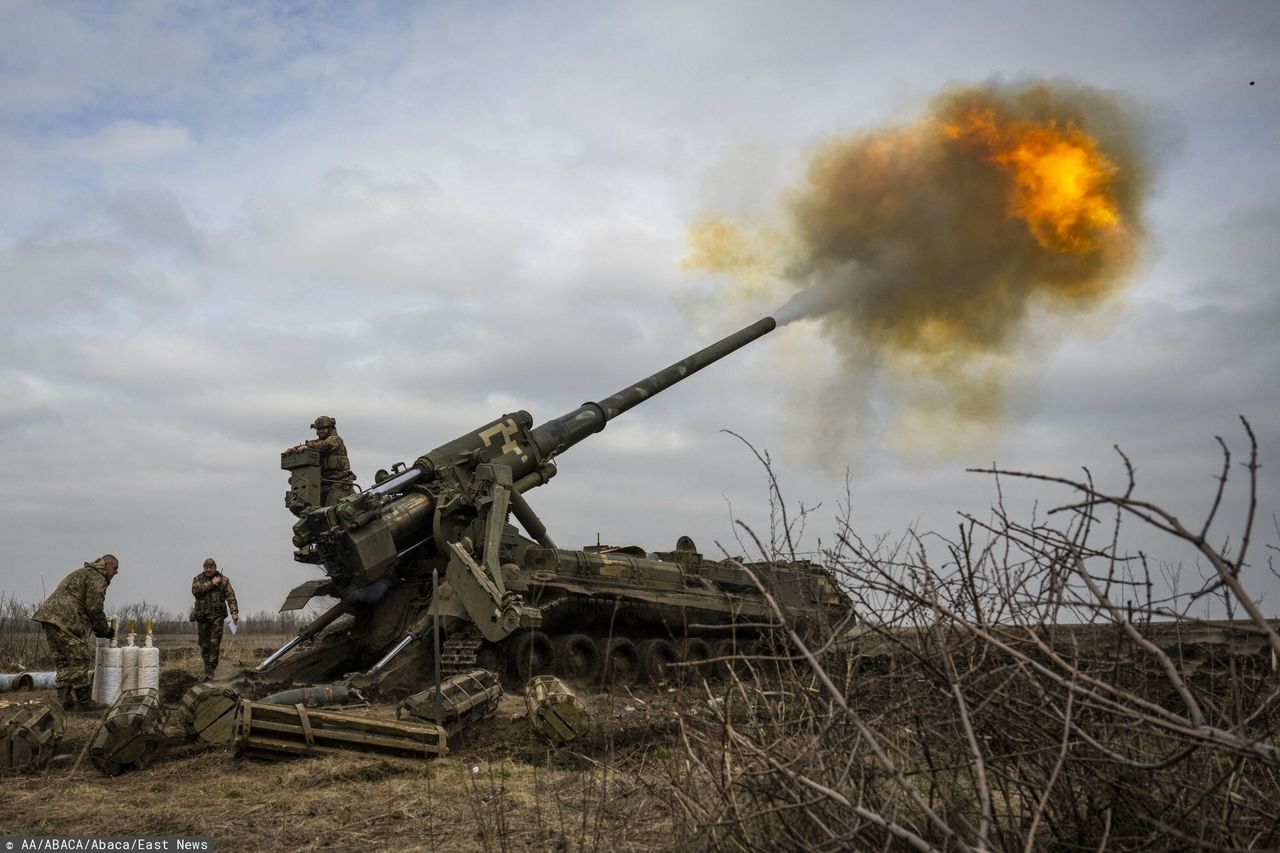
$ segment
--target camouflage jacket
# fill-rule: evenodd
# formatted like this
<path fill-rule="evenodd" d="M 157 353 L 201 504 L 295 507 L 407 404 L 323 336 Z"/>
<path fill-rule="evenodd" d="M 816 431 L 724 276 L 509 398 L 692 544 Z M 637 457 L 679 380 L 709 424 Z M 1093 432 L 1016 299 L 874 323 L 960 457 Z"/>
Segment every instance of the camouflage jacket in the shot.
<path fill-rule="evenodd" d="M 344 441 L 336 432 L 332 432 L 326 439 L 310 439 L 303 444 L 309 449 L 318 450 L 321 454 L 321 471 L 322 479 L 333 482 L 355 482 L 355 474 L 351 471 Z"/>
<path fill-rule="evenodd" d="M 91 629 L 97 636 L 106 636 L 110 631 L 110 624 L 104 613 L 105 593 L 110 582 L 105 565 L 100 560 L 89 563 L 71 573 L 62 580 L 56 589 L 33 614 L 33 620 L 56 625 L 73 634 L 82 634 Z"/>
<path fill-rule="evenodd" d="M 233 616 L 238 614 L 238 603 L 229 579 L 223 574 L 221 584 L 212 584 L 212 579 L 201 572 L 195 576 L 192 582 L 192 593 L 195 598 L 194 614 L 196 621 L 220 621 L 226 617 L 228 609 Z"/>

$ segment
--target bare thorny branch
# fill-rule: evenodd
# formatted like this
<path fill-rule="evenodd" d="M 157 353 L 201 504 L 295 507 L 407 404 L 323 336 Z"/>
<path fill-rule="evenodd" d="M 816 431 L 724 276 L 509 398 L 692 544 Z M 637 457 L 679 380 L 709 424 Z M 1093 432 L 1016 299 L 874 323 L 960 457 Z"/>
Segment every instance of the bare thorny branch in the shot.
<path fill-rule="evenodd" d="M 677 807 L 705 836 L 706 846 L 727 849 L 976 849 L 1255 848 L 1280 844 L 1280 696 L 1273 662 L 1280 658 L 1280 635 L 1242 582 L 1256 514 L 1257 446 L 1248 422 L 1247 509 L 1233 552 L 1211 542 L 1222 522 L 1233 464 L 1227 443 L 1219 440 L 1223 461 L 1205 519 L 1193 528 L 1138 492 L 1135 466 L 1120 452 L 1128 483 L 1119 495 L 1101 492 L 1087 469 L 1080 480 L 998 468 L 980 469 L 995 479 L 998 498 L 990 521 L 964 516 L 954 542 L 932 533 L 868 542 L 854 533 L 852 500 L 842 507 L 833 546 L 823 560 L 845 583 L 864 622 L 842 636 L 815 635 L 757 579 L 779 629 L 776 648 L 755 649 L 722 682 L 704 684 L 710 714 L 682 719 L 688 784 Z M 1185 544 L 1211 567 L 1221 605 L 1248 618 L 1226 625 L 1189 616 L 1206 591 L 1180 592 L 1154 572 L 1146 555 L 1124 553 L 1124 523 L 1136 521 Z M 1001 481 L 1011 478 L 1070 488 L 1078 498 L 1026 523 L 1017 523 L 1006 509 Z M 797 553 L 801 530 L 786 509 L 768 455 L 751 450 L 766 469 L 783 555 Z M 741 529 L 762 553 L 778 553 L 764 546 L 745 524 Z M 929 548 L 941 541 L 945 559 L 937 563 Z"/>

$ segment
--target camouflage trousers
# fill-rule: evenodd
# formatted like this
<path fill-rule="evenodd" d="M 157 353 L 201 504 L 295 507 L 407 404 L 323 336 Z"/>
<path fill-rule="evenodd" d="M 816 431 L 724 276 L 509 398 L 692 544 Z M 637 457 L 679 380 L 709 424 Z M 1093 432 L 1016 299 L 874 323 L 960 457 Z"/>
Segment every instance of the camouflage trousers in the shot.
<path fill-rule="evenodd" d="M 216 620 L 197 620 L 198 638 L 199 645 L 206 672 L 211 672 L 218 666 L 220 650 L 224 629 L 224 621 L 220 618 Z"/>
<path fill-rule="evenodd" d="M 43 627 L 48 645 L 54 657 L 56 669 L 56 682 L 58 686 L 70 688 L 89 688 L 92 684 L 94 666 L 95 646 L 88 633 L 78 634 L 70 632 L 55 624 L 42 622 Z"/>
<path fill-rule="evenodd" d="M 355 493 L 354 488 L 350 482 L 322 480 L 321 506 L 330 506 Z"/>

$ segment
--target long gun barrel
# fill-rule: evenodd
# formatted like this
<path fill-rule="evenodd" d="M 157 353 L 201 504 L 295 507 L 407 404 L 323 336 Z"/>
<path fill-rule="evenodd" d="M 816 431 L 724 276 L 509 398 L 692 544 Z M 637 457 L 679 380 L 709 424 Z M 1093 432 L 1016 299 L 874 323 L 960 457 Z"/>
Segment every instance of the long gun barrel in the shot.
<path fill-rule="evenodd" d="M 776 326 L 774 319 L 767 317 L 730 335 L 692 355 L 598 402 L 588 402 L 573 411 L 552 420 L 534 429 L 531 436 L 546 460 L 573 446 L 588 436 L 604 429 L 606 423 L 653 396 L 773 330 Z"/>
<path fill-rule="evenodd" d="M 420 481 L 427 475 L 456 463 L 461 458 L 472 457 L 478 449 L 477 438 L 487 447 L 498 437 L 507 439 L 499 453 L 489 454 L 492 459 L 514 450 L 521 458 L 511 465 L 517 482 L 516 493 L 546 480 L 537 476 L 539 466 L 591 435 L 602 430 L 609 421 L 709 365 L 776 329 L 775 319 L 766 317 L 598 402 L 588 402 L 570 412 L 531 429 L 532 419 L 527 411 L 512 413 L 476 432 L 456 439 L 420 457 L 411 468 L 370 488 L 367 492 L 378 495 L 400 491 Z M 519 433 L 525 434 L 536 453 L 528 454 L 510 441 Z"/>

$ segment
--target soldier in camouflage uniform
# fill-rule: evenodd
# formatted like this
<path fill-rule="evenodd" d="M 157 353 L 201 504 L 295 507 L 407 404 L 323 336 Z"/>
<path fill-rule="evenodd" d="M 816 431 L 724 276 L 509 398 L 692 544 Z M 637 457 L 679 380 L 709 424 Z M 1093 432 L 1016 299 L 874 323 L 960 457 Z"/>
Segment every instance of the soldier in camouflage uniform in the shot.
<path fill-rule="evenodd" d="M 307 450 L 319 450 L 321 455 L 321 506 L 329 506 L 354 493 L 356 477 L 350 468 L 345 443 L 336 431 L 336 420 L 324 415 L 316 418 L 311 427 L 317 431 L 317 438 L 286 449 L 284 455 L 303 452 Z"/>
<path fill-rule="evenodd" d="M 192 615 L 198 630 L 198 639 L 205 670 L 205 680 L 212 679 L 218 664 L 225 619 L 229 610 L 232 621 L 238 625 L 238 603 L 233 589 L 228 579 L 218 571 L 214 558 L 208 558 L 203 563 L 202 572 L 194 577 L 192 584 L 192 593 L 195 599 Z"/>
<path fill-rule="evenodd" d="M 113 629 L 104 612 L 105 594 L 110 581 L 118 571 L 119 563 L 115 556 L 107 554 L 74 571 L 62 580 L 56 589 L 35 612 L 32 619 L 42 624 L 48 644 L 55 659 L 59 701 L 67 708 L 95 709 L 101 707 L 91 699 L 95 649 L 89 634 L 107 638 L 113 637 Z"/>

